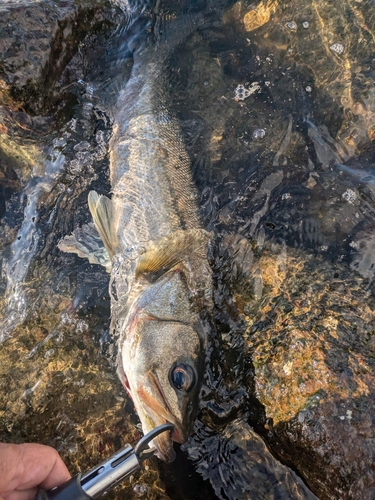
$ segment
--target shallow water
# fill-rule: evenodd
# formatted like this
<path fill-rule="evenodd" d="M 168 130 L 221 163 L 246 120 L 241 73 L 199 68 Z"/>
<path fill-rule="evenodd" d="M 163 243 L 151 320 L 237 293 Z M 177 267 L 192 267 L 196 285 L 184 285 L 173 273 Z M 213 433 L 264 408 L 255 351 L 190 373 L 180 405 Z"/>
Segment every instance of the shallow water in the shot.
<path fill-rule="evenodd" d="M 216 331 L 212 333 L 201 405 L 194 433 L 171 467 L 153 460 L 141 474 L 112 493 L 109 498 L 313 498 L 295 472 L 319 498 L 372 498 L 375 492 L 374 441 L 375 273 L 374 66 L 375 6 L 371 1 L 272 1 L 215 3 L 214 13 L 205 2 L 158 3 L 152 14 L 158 22 L 166 18 L 201 10 L 207 13 L 207 22 L 176 49 L 165 67 L 171 108 L 179 118 L 201 198 L 201 212 L 207 228 L 215 234 L 209 260 L 213 269 Z M 2 296 L 0 363 L 0 439 L 9 442 L 39 441 L 58 448 L 73 472 L 88 469 L 126 442 L 139 439 L 138 419 L 116 376 L 109 327 L 108 276 L 104 269 L 56 249 L 59 239 L 90 220 L 86 197 L 91 188 L 109 194 L 107 147 L 111 131 L 111 105 L 131 74 L 132 58 L 128 42 L 143 25 L 130 27 L 137 8 L 150 8 L 146 2 L 69 1 L 28 3 L 9 2 L 0 24 L 0 149 Z"/>

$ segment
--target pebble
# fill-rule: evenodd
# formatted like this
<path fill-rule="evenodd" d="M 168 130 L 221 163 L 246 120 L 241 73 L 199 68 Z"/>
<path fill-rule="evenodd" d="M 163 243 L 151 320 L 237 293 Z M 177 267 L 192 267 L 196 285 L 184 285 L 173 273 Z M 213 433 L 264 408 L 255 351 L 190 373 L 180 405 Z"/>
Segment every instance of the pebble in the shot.
<path fill-rule="evenodd" d="M 149 489 L 146 485 L 142 484 L 136 484 L 133 489 L 134 492 L 138 497 L 146 495 L 149 491 Z"/>
<path fill-rule="evenodd" d="M 252 134 L 254 139 L 257 140 L 263 139 L 264 138 L 266 134 L 265 130 L 260 128 L 261 129 L 258 129 L 254 130 L 253 134 Z"/>
<path fill-rule="evenodd" d="M 88 330 L 88 325 L 84 320 L 80 319 L 80 321 L 79 319 L 76 326 L 76 330 L 81 333 L 82 333 Z"/>
<path fill-rule="evenodd" d="M 247 89 L 241 84 L 239 85 L 238 85 L 234 92 L 235 92 L 236 99 L 241 100 L 243 100 L 250 96 L 250 91 Z"/>
<path fill-rule="evenodd" d="M 330 50 L 340 55 L 344 52 L 344 45 L 341 43 L 334 43 L 334 44 L 330 46 Z"/>
<path fill-rule="evenodd" d="M 67 448 L 68 452 L 73 455 L 77 453 L 78 449 L 78 447 L 77 443 L 71 443 Z"/>
<path fill-rule="evenodd" d="M 344 199 L 351 204 L 355 201 L 357 197 L 356 193 L 352 190 L 351 189 L 347 189 L 342 195 L 343 200 Z"/>
<path fill-rule="evenodd" d="M 63 312 L 61 315 L 61 323 L 65 325 L 73 324 L 74 320 L 71 315 L 66 312 Z"/>
<path fill-rule="evenodd" d="M 245 88 L 245 86 L 241 84 L 238 85 L 234 91 L 235 93 L 235 99 L 239 100 L 243 100 L 255 93 L 261 91 L 261 88 L 258 82 L 254 82 L 247 88 Z"/>
<path fill-rule="evenodd" d="M 289 22 L 286 25 L 290 30 L 295 31 L 297 30 L 297 24 L 293 21 Z"/>

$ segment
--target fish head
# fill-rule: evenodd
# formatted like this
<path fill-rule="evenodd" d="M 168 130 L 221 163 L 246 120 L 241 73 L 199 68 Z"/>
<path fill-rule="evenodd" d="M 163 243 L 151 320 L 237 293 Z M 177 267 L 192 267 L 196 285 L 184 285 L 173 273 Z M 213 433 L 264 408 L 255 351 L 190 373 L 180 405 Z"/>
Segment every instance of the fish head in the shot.
<path fill-rule="evenodd" d="M 182 274 L 174 270 L 146 288 L 135 301 L 124 324 L 125 334 L 118 362 L 119 371 L 123 370 L 126 377 L 127 388 L 133 400 L 142 424 L 143 432 L 147 433 L 161 424 L 171 423 L 175 426 L 172 436 L 165 432 L 153 440 L 157 456 L 168 463 L 174 460 L 173 440 L 179 443 L 185 442 L 192 431 L 199 400 L 199 395 L 203 374 L 205 351 L 204 333 L 202 324 L 196 314 L 192 312 L 187 287 Z"/>

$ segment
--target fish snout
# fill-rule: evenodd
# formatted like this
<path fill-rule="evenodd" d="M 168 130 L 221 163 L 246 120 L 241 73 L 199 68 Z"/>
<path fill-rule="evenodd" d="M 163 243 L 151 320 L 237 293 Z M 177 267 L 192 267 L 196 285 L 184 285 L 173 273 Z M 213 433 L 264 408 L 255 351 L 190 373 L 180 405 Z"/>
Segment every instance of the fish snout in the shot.
<path fill-rule="evenodd" d="M 173 461 L 175 457 L 175 452 L 173 448 L 173 442 L 182 443 L 186 442 L 190 433 L 173 413 L 170 408 L 158 379 L 154 374 L 148 372 L 147 376 L 143 378 L 142 383 L 138 387 L 137 393 L 139 404 L 137 410 L 142 422 L 144 432 L 146 433 L 162 424 L 170 423 L 174 426 L 173 433 L 166 432 L 161 434 L 152 440 L 152 444 L 156 447 L 156 456 L 168 463 Z"/>

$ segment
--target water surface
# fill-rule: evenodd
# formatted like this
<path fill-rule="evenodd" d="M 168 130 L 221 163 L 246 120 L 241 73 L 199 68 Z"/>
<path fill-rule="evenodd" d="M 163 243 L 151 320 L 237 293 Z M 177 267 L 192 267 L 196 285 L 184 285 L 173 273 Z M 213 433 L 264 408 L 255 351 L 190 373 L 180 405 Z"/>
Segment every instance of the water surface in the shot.
<path fill-rule="evenodd" d="M 209 259 L 213 270 L 216 330 L 212 334 L 200 409 L 194 435 L 179 453 L 175 466 L 165 466 L 153 459 L 142 473 L 111 494 L 109 498 L 312 498 L 295 472 L 319 498 L 373 498 L 375 490 L 374 451 L 374 275 L 375 271 L 374 62 L 375 7 L 372 1 L 305 1 L 222 2 L 211 9 L 209 2 L 139 3 L 70 0 L 58 2 L 7 2 L 0 25 L 0 194 L 2 279 L 1 289 L 0 438 L 4 441 L 36 441 L 54 445 L 73 471 L 88 469 L 126 442 L 134 442 L 141 436 L 136 415 L 116 376 L 109 327 L 108 275 L 103 268 L 57 250 L 57 242 L 76 227 L 90 221 L 86 196 L 91 189 L 109 194 L 107 149 L 111 130 L 111 108 L 131 73 L 132 55 L 129 40 L 145 25 L 131 22 L 143 8 L 158 30 L 168 19 L 202 10 L 208 21 L 175 49 L 165 67 L 170 106 L 179 118 L 200 195 L 200 207 L 205 226 L 215 235 Z"/>

